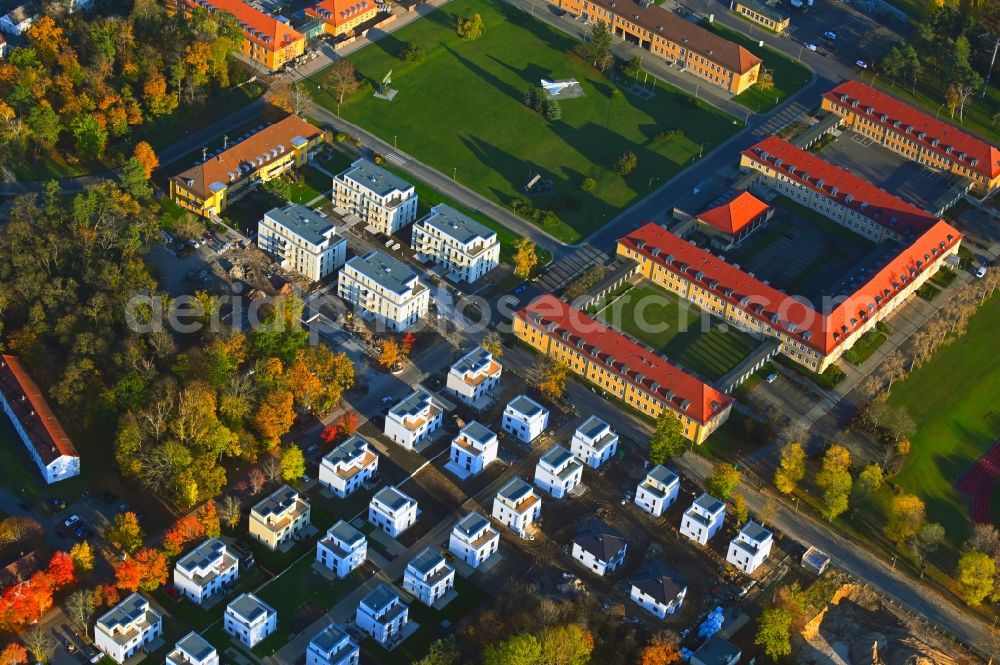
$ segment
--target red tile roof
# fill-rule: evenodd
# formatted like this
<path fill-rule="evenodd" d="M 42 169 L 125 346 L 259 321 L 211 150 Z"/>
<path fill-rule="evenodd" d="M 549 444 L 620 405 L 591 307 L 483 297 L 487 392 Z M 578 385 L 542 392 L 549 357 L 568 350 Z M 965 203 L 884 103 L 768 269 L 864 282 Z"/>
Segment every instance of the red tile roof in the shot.
<path fill-rule="evenodd" d="M 723 232 L 734 235 L 762 215 L 769 209 L 768 205 L 748 192 L 744 191 L 730 201 L 701 213 L 696 217 L 700 220 Z"/>
<path fill-rule="evenodd" d="M 313 6 L 305 9 L 305 16 L 316 17 L 325 22 L 338 27 L 364 13 L 377 10 L 376 5 L 370 0 L 323 0 Z"/>
<path fill-rule="evenodd" d="M 304 36 L 286 23 L 279 21 L 273 16 L 259 10 L 240 0 L 184 0 L 190 8 L 194 8 L 199 6 L 226 12 L 234 16 L 241 25 L 246 38 L 270 51 L 277 51 L 299 40 L 304 40 Z"/>
<path fill-rule="evenodd" d="M 71 441 L 49 406 L 42 393 L 18 358 L 10 355 L 1 355 L 0 360 L 0 390 L 21 426 L 28 435 L 31 444 L 46 465 L 62 456 L 79 456 Z"/>
<path fill-rule="evenodd" d="M 596 363 L 620 376 L 645 392 L 653 395 L 672 409 L 703 425 L 728 407 L 732 398 L 675 366 L 649 348 L 618 332 L 550 294 L 545 294 L 514 314 L 528 325 L 579 350 Z"/>
<path fill-rule="evenodd" d="M 803 150 L 783 139 L 772 136 L 743 151 L 743 155 L 776 170 L 791 180 L 845 206 L 902 237 L 912 237 L 924 231 L 937 222 L 938 218 L 854 175 L 822 159 L 809 151 Z"/>
<path fill-rule="evenodd" d="M 824 355 L 828 355 L 921 273 L 929 263 L 960 242 L 962 234 L 944 221 L 938 221 L 896 256 L 867 282 L 824 315 L 804 299 L 786 294 L 652 222 L 619 239 L 620 244 L 637 252 L 712 293 L 724 301 L 748 313 L 765 325 L 778 329 Z"/>
<path fill-rule="evenodd" d="M 958 162 L 991 180 L 1000 174 L 1000 149 L 944 121 L 936 119 L 891 96 L 861 82 L 852 80 L 841 84 L 823 95 L 832 104 L 865 117 L 870 121 L 898 133 L 943 157 Z M 859 106 L 852 107 L 856 100 Z M 882 120 L 883 113 L 887 119 Z"/>

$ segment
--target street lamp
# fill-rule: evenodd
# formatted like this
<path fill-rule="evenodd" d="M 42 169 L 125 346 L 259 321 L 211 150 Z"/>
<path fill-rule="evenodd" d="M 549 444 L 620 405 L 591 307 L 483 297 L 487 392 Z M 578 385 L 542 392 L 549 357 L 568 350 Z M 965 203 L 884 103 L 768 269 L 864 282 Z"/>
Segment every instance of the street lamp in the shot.
<path fill-rule="evenodd" d="M 892 557 L 892 565 L 891 570 L 894 571 L 896 563 L 897 557 L 899 555 L 895 555 L 895 553 Z"/>
<path fill-rule="evenodd" d="M 701 159 L 703 155 L 703 152 L 704 146 L 706 142 L 702 142 L 699 147 L 699 153 L 698 158 Z"/>
<path fill-rule="evenodd" d="M 394 137 L 393 143 L 394 149 L 397 147 L 397 137 L 395 134 Z"/>
<path fill-rule="evenodd" d="M 797 513 L 798 506 L 800 497 L 796 496 L 794 497 L 795 503 L 794 512 Z"/>
<path fill-rule="evenodd" d="M 650 190 L 651 192 L 651 186 L 654 181 L 659 181 L 659 177 L 650 177 L 647 188 L 647 192 L 648 194 Z"/>
<path fill-rule="evenodd" d="M 454 167 L 453 170 L 453 180 L 457 180 L 457 167 Z"/>

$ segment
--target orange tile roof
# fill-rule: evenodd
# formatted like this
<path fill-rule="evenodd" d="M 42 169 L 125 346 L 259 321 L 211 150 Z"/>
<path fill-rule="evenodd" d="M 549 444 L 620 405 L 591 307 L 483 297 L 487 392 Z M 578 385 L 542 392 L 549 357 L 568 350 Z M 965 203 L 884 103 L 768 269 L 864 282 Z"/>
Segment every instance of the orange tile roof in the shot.
<path fill-rule="evenodd" d="M 318 18 L 336 27 L 340 26 L 358 16 L 377 9 L 376 5 L 370 0 L 323 0 L 313 6 L 305 9 L 305 15 Z"/>
<path fill-rule="evenodd" d="M 27 432 L 29 440 L 43 462 L 47 465 L 62 456 L 78 457 L 76 449 L 48 404 L 42 392 L 34 382 L 18 357 L 2 354 L 0 366 L 0 390 L 23 428 Z"/>
<path fill-rule="evenodd" d="M 721 412 L 732 402 L 732 398 L 677 367 L 649 348 L 600 322 L 550 294 L 539 297 L 514 315 L 531 327 L 563 343 L 575 348 L 594 362 L 609 370 L 645 392 L 653 395 L 673 410 L 704 424 Z"/>
<path fill-rule="evenodd" d="M 955 161 L 990 179 L 1000 176 L 1000 149 L 944 121 L 933 118 L 927 114 L 891 96 L 861 82 L 852 80 L 841 84 L 823 95 L 831 104 L 865 117 L 870 121 L 897 133 L 946 159 Z M 852 106 L 856 100 L 859 106 Z M 883 113 L 887 119 L 882 120 Z"/>
<path fill-rule="evenodd" d="M 748 192 L 744 191 L 728 202 L 699 214 L 697 218 L 719 230 L 735 236 L 741 230 L 763 214 L 769 209 L 768 205 Z"/>
<path fill-rule="evenodd" d="M 937 221 L 854 292 L 824 315 L 803 298 L 786 294 L 652 222 L 617 240 L 620 244 L 633 250 L 745 312 L 765 325 L 778 329 L 826 356 L 862 326 L 923 271 L 929 263 L 960 242 L 962 234 L 944 221 Z"/>
<path fill-rule="evenodd" d="M 290 152 L 300 140 L 305 141 L 311 140 L 321 134 L 320 130 L 299 117 L 291 115 L 258 131 L 246 139 L 232 146 L 215 157 L 211 157 L 204 162 L 173 177 L 177 184 L 205 199 L 213 193 L 213 184 L 225 185 L 242 179 L 260 167 Z"/>
<path fill-rule="evenodd" d="M 270 51 L 277 51 L 293 43 L 305 39 L 303 35 L 294 29 L 288 24 L 278 20 L 273 16 L 259 10 L 240 0 L 184 0 L 190 8 L 201 7 L 223 11 L 233 15 L 241 25 L 246 38 Z"/>

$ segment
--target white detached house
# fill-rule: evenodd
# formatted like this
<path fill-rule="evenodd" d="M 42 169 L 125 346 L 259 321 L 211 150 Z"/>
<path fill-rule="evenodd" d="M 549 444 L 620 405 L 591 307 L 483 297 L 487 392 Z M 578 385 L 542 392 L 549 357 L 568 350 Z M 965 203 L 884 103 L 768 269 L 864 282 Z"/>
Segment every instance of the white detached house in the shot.
<path fill-rule="evenodd" d="M 370 443 L 362 437 L 354 435 L 348 439 L 322 458 L 319 468 L 318 481 L 339 497 L 346 498 L 370 480 L 377 473 L 378 463 L 378 455 L 373 451 Z"/>
<path fill-rule="evenodd" d="M 680 531 L 684 535 L 704 546 L 718 531 L 723 525 L 725 514 L 725 504 L 721 501 L 703 492 L 683 514 Z"/>
<path fill-rule="evenodd" d="M 172 651 L 166 656 L 166 665 L 219 665 L 220 661 L 216 648 L 197 633 L 192 631 L 179 640 Z"/>
<path fill-rule="evenodd" d="M 372 498 L 369 506 L 368 521 L 391 536 L 395 538 L 416 522 L 418 502 L 393 486 L 388 486 L 379 490 Z"/>
<path fill-rule="evenodd" d="M 449 551 L 461 560 L 473 568 L 477 568 L 499 550 L 500 533 L 494 529 L 488 519 L 476 512 L 472 512 L 458 522 L 453 529 L 449 542 Z"/>
<path fill-rule="evenodd" d="M 428 439 L 441 427 L 445 410 L 443 403 L 422 387 L 418 389 L 391 408 L 386 416 L 384 432 L 387 437 L 407 449 L 412 450 L 420 443 Z"/>
<path fill-rule="evenodd" d="M 236 581 L 238 577 L 238 559 L 229 553 L 224 543 L 218 537 L 206 541 L 179 559 L 175 565 L 173 576 L 174 586 L 186 596 L 199 605 L 221 591 L 227 585 Z"/>
<path fill-rule="evenodd" d="M 747 574 L 751 574 L 762 565 L 769 555 L 774 537 L 770 531 L 754 521 L 748 521 L 731 541 L 727 555 L 727 561 L 740 569 Z"/>
<path fill-rule="evenodd" d="M 641 568 L 630 581 L 630 599 L 658 618 L 662 619 L 669 615 L 673 614 L 681 607 L 686 596 L 688 585 L 686 580 L 671 569 L 661 563 L 654 561 Z"/>
<path fill-rule="evenodd" d="M 624 561 L 627 550 L 627 541 L 624 534 L 599 519 L 593 519 L 584 523 L 577 531 L 574 538 L 572 548 L 572 557 L 580 564 L 595 574 L 603 576 L 616 570 Z"/>
<path fill-rule="evenodd" d="M 526 537 L 528 527 L 539 519 L 541 514 L 541 500 L 534 490 L 533 486 L 521 479 L 516 477 L 499 490 L 493 502 L 492 516 L 523 538 Z"/>
<path fill-rule="evenodd" d="M 525 395 L 520 395 L 508 402 L 502 417 L 502 430 L 512 435 L 524 443 L 529 443 L 543 433 L 548 424 L 549 416 L 549 411 L 534 400 Z"/>
<path fill-rule="evenodd" d="M 152 608 L 148 600 L 138 593 L 133 593 L 96 620 L 94 631 L 94 642 L 96 647 L 117 663 L 123 663 L 146 645 L 155 641 L 162 633 L 162 616 Z"/>
<path fill-rule="evenodd" d="M 499 384 L 502 372 L 502 365 L 494 359 L 492 353 L 483 347 L 477 347 L 453 364 L 447 377 L 446 391 L 467 405 L 479 409 L 485 408 L 492 402 L 492 398 Z"/>
<path fill-rule="evenodd" d="M 497 435 L 489 429 L 477 421 L 470 421 L 453 440 L 451 444 L 449 461 L 444 468 L 462 480 L 479 474 L 490 464 L 496 460 L 498 452 L 498 442 Z"/>
<path fill-rule="evenodd" d="M 306 655 L 306 665 L 358 665 L 360 658 L 360 648 L 343 629 L 333 624 L 330 624 L 312 638 L 307 648 Z"/>
<path fill-rule="evenodd" d="M 340 520 L 327 531 L 326 536 L 317 543 L 316 559 L 319 563 L 335 573 L 337 577 L 342 579 L 346 577 L 354 570 L 362 565 L 367 558 L 367 541 L 363 533 L 356 529 L 344 520 Z"/>
<path fill-rule="evenodd" d="M 535 472 L 535 484 L 555 498 L 562 498 L 578 486 L 582 482 L 583 465 L 564 447 L 556 444 L 538 459 Z"/>
<path fill-rule="evenodd" d="M 414 596 L 423 604 L 430 607 L 443 597 L 454 587 L 455 579 L 455 570 L 447 562 L 443 555 L 436 548 L 428 547 L 411 560 L 406 569 L 404 575 L 403 588 Z"/>
<path fill-rule="evenodd" d="M 570 449 L 574 456 L 589 467 L 596 469 L 609 460 L 616 452 L 619 439 L 618 435 L 612 430 L 609 424 L 596 416 L 591 416 L 579 426 L 572 437 Z"/>
<path fill-rule="evenodd" d="M 237 639 L 251 648 L 273 633 L 277 626 L 277 611 L 252 593 L 244 593 L 228 604 L 224 616 L 224 631 Z"/>
<path fill-rule="evenodd" d="M 676 499 L 678 495 L 680 484 L 679 476 L 669 469 L 661 465 L 655 465 L 637 487 L 635 495 L 634 503 L 640 508 L 656 517 L 660 517 L 665 509 L 669 507 Z"/>
<path fill-rule="evenodd" d="M 398 594 L 394 589 L 385 583 L 381 583 L 371 592 L 361 600 L 356 611 L 355 624 L 360 630 L 369 635 L 384 647 L 403 638 L 409 620 L 408 607 L 402 603 Z"/>

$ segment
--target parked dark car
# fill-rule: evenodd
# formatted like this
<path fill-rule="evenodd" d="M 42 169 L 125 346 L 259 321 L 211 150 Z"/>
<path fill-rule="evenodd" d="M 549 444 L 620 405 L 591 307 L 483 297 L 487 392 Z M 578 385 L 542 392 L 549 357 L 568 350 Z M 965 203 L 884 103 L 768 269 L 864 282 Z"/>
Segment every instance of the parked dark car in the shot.
<path fill-rule="evenodd" d="M 242 541 L 236 540 L 227 546 L 231 552 L 236 555 L 239 560 L 239 565 L 243 568 L 249 569 L 255 565 L 255 561 L 253 553 L 249 546 Z"/>

